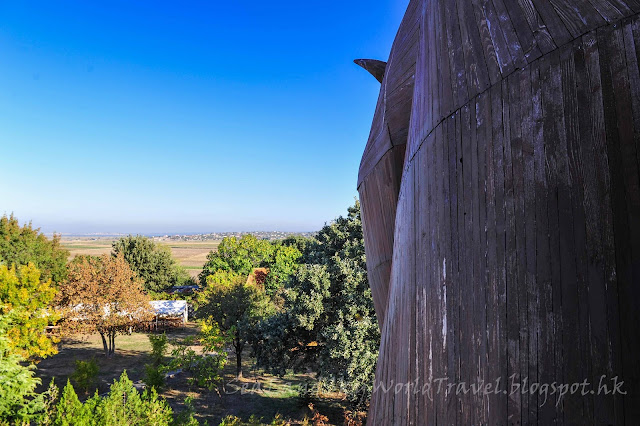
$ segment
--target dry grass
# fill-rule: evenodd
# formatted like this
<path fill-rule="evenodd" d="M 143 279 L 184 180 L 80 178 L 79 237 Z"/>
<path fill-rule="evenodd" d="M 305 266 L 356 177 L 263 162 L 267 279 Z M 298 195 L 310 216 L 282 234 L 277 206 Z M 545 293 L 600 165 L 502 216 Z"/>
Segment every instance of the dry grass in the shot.
<path fill-rule="evenodd" d="M 151 347 L 147 334 L 141 333 L 133 333 L 129 335 L 118 335 L 115 340 L 116 346 L 116 352 L 112 358 L 105 358 L 101 339 L 99 334 L 70 336 L 63 338 L 58 346 L 59 353 L 43 360 L 38 364 L 37 374 L 42 380 L 42 386 L 47 386 L 53 377 L 59 386 L 63 386 L 74 371 L 76 360 L 86 360 L 95 359 L 99 367 L 98 384 L 98 389 L 100 393 L 107 391 L 111 383 L 121 375 L 122 371 L 126 370 L 129 377 L 134 381 L 141 380 L 144 374 L 144 365 L 150 362 Z M 187 327 L 167 331 L 168 339 L 180 339 L 197 333 L 198 329 L 195 323 L 190 323 Z"/>
<path fill-rule="evenodd" d="M 201 242 L 183 241 L 169 241 L 160 243 L 170 247 L 173 257 L 183 266 L 184 266 L 192 277 L 196 277 L 201 271 L 203 266 L 206 262 L 206 258 L 210 251 L 216 250 L 220 242 L 218 241 L 205 241 Z M 99 255 L 106 254 L 111 252 L 111 246 L 114 239 L 108 238 L 100 238 L 96 239 L 86 238 L 78 238 L 76 239 L 63 239 L 62 245 L 70 251 L 70 260 L 79 255 Z"/>
<path fill-rule="evenodd" d="M 243 378 L 235 379 L 235 355 L 231 352 L 224 374 L 224 385 L 220 391 L 211 391 L 189 385 L 187 372 L 168 379 L 162 394 L 176 413 L 185 409 L 184 401 L 186 397 L 192 397 L 197 419 L 216 426 L 226 415 L 235 415 L 247 421 L 252 414 L 262 418 L 267 424 L 278 414 L 296 424 L 302 424 L 303 419 L 312 417 L 308 404 L 312 402 L 317 410 L 330 419 L 330 424 L 342 424 L 344 395 L 338 393 L 324 394 L 311 400 L 300 396 L 299 389 L 306 384 L 315 382 L 311 374 L 291 374 L 284 377 L 273 376 L 256 369 L 254 362 L 247 351 L 243 356 L 245 373 Z M 59 346 L 59 353 L 40 362 L 36 372 L 43 382 L 40 390 L 44 390 L 52 378 L 62 388 L 75 369 L 75 361 L 94 358 L 99 365 L 98 388 L 99 393 L 107 392 L 110 384 L 126 370 L 129 378 L 135 382 L 142 379 L 144 374 L 144 365 L 150 362 L 151 347 L 147 335 L 141 332 L 116 337 L 116 353 L 110 360 L 104 357 L 100 335 L 81 336 L 64 338 Z M 169 340 L 179 340 L 197 333 L 198 327 L 193 323 L 184 328 L 166 331 Z M 88 396 L 80 394 L 81 398 Z"/>

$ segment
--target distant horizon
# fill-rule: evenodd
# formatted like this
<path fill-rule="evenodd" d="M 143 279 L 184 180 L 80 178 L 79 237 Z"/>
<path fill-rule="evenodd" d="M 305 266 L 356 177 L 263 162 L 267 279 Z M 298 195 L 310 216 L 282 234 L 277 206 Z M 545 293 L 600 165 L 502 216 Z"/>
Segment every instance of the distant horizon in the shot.
<path fill-rule="evenodd" d="M 148 237 L 179 236 L 209 235 L 212 234 L 247 234 L 270 233 L 281 233 L 294 235 L 301 234 L 311 234 L 319 232 L 321 230 L 293 231 L 281 230 L 277 229 L 265 230 L 240 230 L 218 231 L 194 232 L 173 232 L 169 233 L 163 232 L 149 232 L 100 232 L 78 233 L 48 232 L 44 232 L 41 228 L 41 231 L 45 236 L 50 237 L 55 234 L 64 237 L 112 237 L 134 235 L 139 235 Z"/>
<path fill-rule="evenodd" d="M 5 216 L 9 217 L 13 214 L 21 226 L 31 223 L 32 227 L 38 229 L 47 236 L 58 234 L 65 236 L 83 236 L 136 235 L 154 236 L 173 235 L 194 235 L 216 233 L 279 232 L 292 233 L 311 233 L 319 231 L 322 227 L 339 217 L 347 215 L 347 207 L 345 207 L 344 212 L 319 224 L 315 229 L 299 224 L 292 224 L 288 226 L 281 226 L 266 224 L 245 224 L 226 225 L 198 225 L 154 224 L 106 224 L 106 225 L 81 221 L 77 222 L 57 223 L 50 221 L 43 221 L 21 217 L 15 213 L 0 211 L 0 217 Z"/>
<path fill-rule="evenodd" d="M 293 232 L 318 228 L 345 213 L 355 197 L 359 165 L 368 137 L 381 83 L 352 62 L 358 58 L 386 59 L 409 0 L 301 3 L 290 0 L 268 4 L 260 1 L 232 2 L 161 3 L 146 1 L 108 3 L 30 0 L 23 2 L 0 2 L 0 54 L 7 65 L 0 69 L 0 214 L 13 212 L 21 222 L 30 221 L 46 233 L 173 233 L 205 230 L 280 229 Z"/>

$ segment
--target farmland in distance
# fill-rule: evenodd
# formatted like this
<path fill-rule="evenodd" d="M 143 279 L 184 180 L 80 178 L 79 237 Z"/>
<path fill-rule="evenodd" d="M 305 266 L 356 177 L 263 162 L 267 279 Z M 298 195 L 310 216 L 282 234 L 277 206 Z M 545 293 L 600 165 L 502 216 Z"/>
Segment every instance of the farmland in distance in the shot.
<path fill-rule="evenodd" d="M 188 272 L 192 277 L 196 277 L 201 271 L 203 266 L 206 262 L 208 253 L 213 250 L 216 250 L 220 242 L 219 240 L 196 241 L 164 241 L 160 239 L 154 239 L 157 243 L 169 246 L 174 257 Z M 78 255 L 94 255 L 98 256 L 102 254 L 110 253 L 113 241 L 117 240 L 117 238 L 109 237 L 62 237 L 62 246 L 70 251 L 69 261 Z"/>

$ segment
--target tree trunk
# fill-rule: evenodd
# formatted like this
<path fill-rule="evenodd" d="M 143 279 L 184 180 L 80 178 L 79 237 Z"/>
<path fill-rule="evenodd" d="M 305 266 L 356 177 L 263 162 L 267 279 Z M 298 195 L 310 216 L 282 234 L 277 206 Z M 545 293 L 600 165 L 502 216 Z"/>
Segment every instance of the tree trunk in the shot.
<path fill-rule="evenodd" d="M 237 374 L 237 378 L 242 378 L 242 364 L 241 357 L 242 355 L 240 350 L 239 352 L 236 348 L 236 358 Z"/>
<path fill-rule="evenodd" d="M 242 378 L 242 352 L 244 344 L 240 342 L 239 338 L 240 337 L 236 336 L 236 342 L 234 345 L 236 356 L 236 358 L 237 378 Z"/>
<path fill-rule="evenodd" d="M 111 331 L 110 334 L 110 356 L 113 356 L 115 351 L 115 331 Z"/>
<path fill-rule="evenodd" d="M 105 336 L 104 332 L 100 331 L 102 332 L 99 332 L 102 340 L 104 352 L 106 357 L 109 357 L 109 350 Z"/>

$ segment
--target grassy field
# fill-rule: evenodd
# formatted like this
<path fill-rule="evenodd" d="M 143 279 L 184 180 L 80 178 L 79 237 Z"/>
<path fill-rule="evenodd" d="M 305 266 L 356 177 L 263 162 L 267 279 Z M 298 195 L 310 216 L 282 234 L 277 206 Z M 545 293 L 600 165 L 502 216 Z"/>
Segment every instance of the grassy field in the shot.
<path fill-rule="evenodd" d="M 196 277 L 201 271 L 203 266 L 206 262 L 206 258 L 209 252 L 216 249 L 220 241 L 205 241 L 201 242 L 187 241 L 169 241 L 159 243 L 169 246 L 174 257 L 187 271 L 192 277 Z M 111 246 L 114 239 L 110 238 L 80 238 L 72 239 L 62 238 L 62 245 L 70 251 L 70 259 L 78 255 L 99 255 L 111 252 Z"/>
<path fill-rule="evenodd" d="M 224 385 L 219 392 L 190 386 L 187 381 L 187 373 L 178 374 L 173 378 L 168 379 L 166 387 L 161 394 L 173 408 L 174 412 L 185 410 L 184 399 L 192 396 L 197 419 L 210 425 L 218 425 L 222 418 L 228 415 L 235 415 L 247 421 L 252 414 L 268 422 L 278 414 L 296 424 L 301 424 L 305 418 L 312 418 L 308 405 L 311 401 L 318 411 L 329 418 L 330 424 L 342 424 L 344 401 L 342 394 L 327 393 L 310 399 L 300 396 L 299 389 L 306 384 L 315 382 L 310 374 L 291 374 L 284 377 L 273 376 L 256 370 L 253 361 L 247 352 L 244 356 L 244 378 L 235 379 L 235 355 L 231 352 L 224 376 Z M 99 335 L 81 336 L 63 339 L 59 345 L 59 353 L 40 362 L 36 373 L 42 380 L 42 390 L 47 387 L 52 377 L 61 388 L 73 372 L 76 360 L 87 360 L 94 358 L 99 365 L 98 388 L 99 393 L 108 392 L 109 385 L 126 369 L 129 377 L 135 382 L 143 378 L 145 364 L 150 362 L 151 348 L 146 333 L 132 333 L 116 337 L 116 353 L 110 360 L 104 357 Z M 168 340 L 178 340 L 197 333 L 197 325 L 191 324 L 184 328 L 167 331 Z M 88 397 L 79 392 L 81 398 Z"/>

